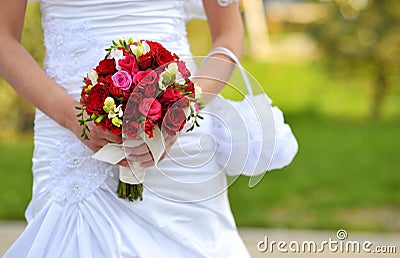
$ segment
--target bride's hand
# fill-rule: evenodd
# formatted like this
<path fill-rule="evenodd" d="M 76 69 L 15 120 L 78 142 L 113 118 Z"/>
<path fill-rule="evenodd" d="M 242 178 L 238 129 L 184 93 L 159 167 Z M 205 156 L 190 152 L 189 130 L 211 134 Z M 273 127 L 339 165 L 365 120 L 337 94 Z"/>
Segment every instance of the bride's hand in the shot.
<path fill-rule="evenodd" d="M 90 131 L 86 131 L 87 134 L 89 138 L 89 140 L 84 140 L 83 138 L 79 137 L 83 143 L 89 147 L 92 150 L 96 152 L 102 148 L 104 146 L 109 143 L 113 143 L 120 144 L 122 143 L 122 137 L 115 134 L 114 134 L 109 130 L 104 131 L 101 126 L 96 126 L 93 122 L 89 122 L 87 125 Z"/>
<path fill-rule="evenodd" d="M 71 130 L 85 145 L 93 151 L 96 152 L 109 143 L 122 144 L 122 137 L 117 135 L 113 133 L 109 130 L 103 130 L 101 126 L 98 126 L 92 121 L 86 123 L 88 130 L 85 132 L 89 139 L 87 140 L 81 137 L 83 127 L 79 123 L 77 117 L 76 119 L 76 110 L 74 110 L 75 114 L 72 116 L 70 116 L 67 124 L 67 128 Z M 86 111 L 83 115 L 83 118 L 88 118 Z M 74 107 L 79 105 L 77 102 Z"/>
<path fill-rule="evenodd" d="M 96 152 L 102 148 L 104 146 L 109 143 L 123 144 L 122 143 L 122 137 L 115 134 L 114 134 L 109 130 L 104 131 L 101 127 L 102 126 L 97 126 L 93 123 L 88 123 L 88 127 L 90 131 L 85 132 L 89 136 L 89 140 L 85 140 L 80 137 L 81 141 L 92 150 Z M 124 159 L 117 164 L 119 165 L 127 167 L 129 166 L 129 165 L 126 159 Z"/>
<path fill-rule="evenodd" d="M 148 147 L 144 142 L 140 145 L 132 148 L 130 148 L 128 157 L 129 159 L 129 163 L 131 163 L 135 162 L 140 163 L 141 167 L 145 168 L 150 167 L 155 165 L 155 163 L 152 155 Z M 170 136 L 166 134 L 166 137 L 164 138 L 165 144 L 165 150 L 163 154 L 160 159 L 160 161 L 164 159 L 168 153 L 168 152 L 174 143 L 176 142 L 178 135 L 174 136 Z M 125 159 L 118 164 L 123 165 L 128 165 L 128 163 Z"/>

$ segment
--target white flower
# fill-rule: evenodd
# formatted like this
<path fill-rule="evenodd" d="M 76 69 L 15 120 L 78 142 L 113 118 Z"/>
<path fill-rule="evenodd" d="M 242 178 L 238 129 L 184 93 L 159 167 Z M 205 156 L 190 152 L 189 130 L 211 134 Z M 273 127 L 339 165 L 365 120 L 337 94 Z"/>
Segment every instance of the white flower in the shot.
<path fill-rule="evenodd" d="M 111 119 L 116 118 L 114 117 L 121 118 L 123 115 L 122 107 L 121 103 L 118 107 L 116 107 L 114 99 L 111 97 L 107 97 L 104 102 L 104 104 L 103 108 L 106 113 L 108 113 L 108 118 Z"/>
<path fill-rule="evenodd" d="M 123 51 L 119 49 L 112 49 L 110 53 L 110 56 L 116 60 L 116 61 L 122 59 L 126 58 L 125 57 L 123 54 Z"/>
<path fill-rule="evenodd" d="M 115 102 L 113 98 L 111 97 L 107 97 L 104 102 L 104 104 L 103 108 L 106 113 L 109 113 L 110 111 L 110 110 L 114 109 L 115 106 Z"/>
<path fill-rule="evenodd" d="M 140 42 L 137 42 L 137 45 L 130 45 L 130 47 L 132 52 L 136 57 L 137 58 L 148 53 L 150 50 L 150 46 L 144 41 Z"/>
<path fill-rule="evenodd" d="M 182 76 L 178 70 L 178 65 L 175 63 L 170 63 L 166 69 L 160 74 L 160 78 L 158 84 L 159 84 L 159 88 L 164 91 L 168 85 L 169 85 L 175 81 L 176 81 L 179 83 L 181 83 L 181 81 L 178 81 L 183 79 Z"/>
<path fill-rule="evenodd" d="M 88 73 L 88 77 L 90 81 L 91 81 L 93 86 L 95 86 L 97 83 L 98 75 L 96 71 L 94 70 L 90 70 Z"/>
<path fill-rule="evenodd" d="M 197 85 L 197 84 L 196 82 L 194 86 L 195 90 L 195 99 L 201 99 L 203 95 L 203 92 L 201 87 Z"/>
<path fill-rule="evenodd" d="M 173 75 L 176 74 L 177 70 L 178 72 L 178 67 L 177 63 L 173 62 L 174 63 L 170 63 L 167 68 L 166 70 L 169 70 L 167 71 Z"/>
<path fill-rule="evenodd" d="M 111 57 L 115 60 L 116 64 L 116 68 L 117 70 L 121 70 L 121 68 L 118 64 L 118 61 L 121 60 L 125 59 L 125 56 L 123 55 L 123 51 L 119 49 L 112 49 L 110 53 L 110 57 Z"/>
<path fill-rule="evenodd" d="M 117 108 L 114 104 L 114 107 L 109 111 L 108 116 L 109 119 L 113 119 L 115 117 L 119 117 L 121 118 L 123 116 L 122 105 L 119 105 Z"/>
<path fill-rule="evenodd" d="M 165 71 L 161 73 L 159 78 L 158 85 L 160 90 L 165 91 L 166 89 L 166 85 L 163 83 L 166 71 L 165 73 Z"/>
<path fill-rule="evenodd" d="M 147 43 L 143 41 L 144 42 L 138 42 L 137 45 L 130 45 L 130 48 L 132 52 L 137 58 L 149 52 L 150 51 L 150 47 Z"/>
<path fill-rule="evenodd" d="M 132 52 L 137 58 L 141 56 L 142 55 L 144 50 L 143 49 L 141 46 L 135 45 L 130 45 L 130 48 Z"/>
<path fill-rule="evenodd" d="M 144 41 L 142 42 L 141 42 L 144 52 L 143 50 L 143 54 L 144 54 L 148 53 L 150 50 L 150 46 Z"/>

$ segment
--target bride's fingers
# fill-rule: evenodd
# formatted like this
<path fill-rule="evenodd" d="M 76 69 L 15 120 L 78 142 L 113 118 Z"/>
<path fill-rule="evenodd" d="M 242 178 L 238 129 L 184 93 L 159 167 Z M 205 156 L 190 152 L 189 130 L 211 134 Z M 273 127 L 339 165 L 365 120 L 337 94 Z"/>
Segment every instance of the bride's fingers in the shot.
<path fill-rule="evenodd" d="M 124 159 L 118 163 L 118 165 L 126 167 L 129 167 L 129 164 L 127 160 L 125 159 Z"/>
<path fill-rule="evenodd" d="M 129 154 L 136 155 L 141 155 L 149 152 L 149 150 L 146 144 L 144 143 L 138 146 L 134 147 L 125 148 L 128 153 L 129 151 Z"/>
<path fill-rule="evenodd" d="M 144 153 L 146 154 L 138 155 L 129 155 L 128 157 L 129 161 L 133 162 L 137 162 L 141 163 L 151 161 L 153 161 L 152 155 L 149 153 Z"/>
<path fill-rule="evenodd" d="M 115 134 L 108 130 L 107 130 L 104 135 L 105 139 L 109 141 L 108 142 L 119 144 L 122 144 L 122 137 Z"/>
<path fill-rule="evenodd" d="M 90 132 L 88 133 L 89 137 L 89 138 L 93 138 L 94 140 L 99 139 L 103 139 L 109 143 L 114 143 L 121 144 L 122 142 L 122 137 L 113 133 L 109 130 L 105 130 L 105 131 L 99 126 L 97 126 L 93 124 L 92 123 L 89 127 Z"/>
<path fill-rule="evenodd" d="M 150 167 L 155 165 L 153 164 L 155 164 L 152 156 L 150 152 L 148 152 L 146 153 L 141 155 L 133 154 L 128 155 L 128 160 L 130 160 L 126 163 L 129 165 L 133 165 L 135 163 L 140 163 L 140 166 L 144 168 Z M 120 164 L 125 164 L 125 162 L 121 163 L 120 161 Z"/>
<path fill-rule="evenodd" d="M 103 147 L 104 146 L 109 143 L 108 141 L 103 138 L 91 137 L 93 138 L 89 138 L 91 139 L 86 141 L 88 146 L 90 147 L 90 145 L 97 149 L 99 149 Z"/>
<path fill-rule="evenodd" d="M 149 161 L 141 163 L 141 167 L 146 168 L 150 167 L 155 165 L 154 161 L 152 160 L 150 161 Z"/>
<path fill-rule="evenodd" d="M 85 145 L 93 151 L 96 152 L 102 148 L 102 147 L 108 143 L 105 139 L 100 139 L 96 137 L 93 137 L 89 135 L 89 140 L 86 140 L 82 138 L 79 138 Z"/>

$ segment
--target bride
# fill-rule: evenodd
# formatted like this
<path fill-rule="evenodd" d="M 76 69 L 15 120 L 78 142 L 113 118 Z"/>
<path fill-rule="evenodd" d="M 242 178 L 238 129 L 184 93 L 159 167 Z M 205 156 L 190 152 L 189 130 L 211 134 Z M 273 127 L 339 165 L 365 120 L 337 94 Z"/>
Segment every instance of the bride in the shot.
<path fill-rule="evenodd" d="M 191 54 L 186 34 L 184 0 L 148 0 L 40 0 L 46 51 L 43 70 L 20 43 L 26 5 L 26 0 L 0 0 L 0 73 L 20 95 L 36 107 L 34 135 L 33 173 L 34 177 L 32 199 L 26 211 L 27 227 L 4 257 L 227 257 L 248 257 L 248 253 L 238 234 L 225 190 L 227 183 L 224 175 L 213 158 L 214 147 L 213 142 L 207 135 L 212 129 L 211 119 L 205 118 L 200 127 L 189 133 L 183 133 L 176 139 L 170 140 L 168 155 L 155 167 L 146 146 L 137 146 L 134 159 L 147 167 L 143 202 L 131 202 L 117 197 L 118 168 L 93 159 L 91 155 L 108 143 L 121 143 L 121 138 L 96 126 L 90 126 L 89 141 L 81 141 L 81 128 L 77 121 L 75 107 L 78 103 L 83 77 L 104 55 L 104 50 L 115 38 L 128 37 L 158 41 L 182 58 L 190 60 Z M 203 0 L 212 39 L 212 47 L 226 47 L 239 57 L 242 53 L 243 29 L 237 1 L 228 0 Z M 197 79 L 204 92 L 216 94 L 222 89 L 223 84 L 213 80 Z M 197 73 L 201 74 L 214 67 L 206 62 Z M 227 56 L 218 53 L 219 58 L 229 60 Z M 188 65 L 195 71 L 195 65 L 189 61 Z"/>

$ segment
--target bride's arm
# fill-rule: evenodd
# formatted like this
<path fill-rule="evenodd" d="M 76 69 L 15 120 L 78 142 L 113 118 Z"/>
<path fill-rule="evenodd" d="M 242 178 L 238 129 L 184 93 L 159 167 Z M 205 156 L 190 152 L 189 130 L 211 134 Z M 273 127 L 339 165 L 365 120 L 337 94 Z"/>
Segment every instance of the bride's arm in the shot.
<path fill-rule="evenodd" d="M 25 49 L 20 43 L 27 0 L 0 0 L 0 74 L 4 79 L 10 83 L 17 93 L 34 106 L 38 108 L 62 126 L 67 128 L 79 137 L 81 130 L 80 126 L 77 122 L 76 111 L 74 107 L 79 104 L 50 78 L 44 72 L 29 53 Z M 85 142 L 91 149 L 96 151 L 109 142 L 121 142 L 120 138 L 110 132 L 104 132 L 98 127 L 92 126 L 89 136 L 91 140 Z"/>
<path fill-rule="evenodd" d="M 218 0 L 203 0 L 204 7 L 207 15 L 212 41 L 212 48 L 219 47 L 224 47 L 230 49 L 239 59 L 243 52 L 243 46 L 244 30 L 241 15 L 239 9 L 238 3 L 233 3 L 224 7 L 220 5 Z M 196 80 L 206 94 L 204 94 L 205 102 L 211 100 L 213 96 L 221 91 L 225 84 L 219 81 L 228 81 L 232 71 L 233 65 L 231 59 L 224 55 L 218 54 L 211 56 L 215 58 L 212 58 L 204 61 L 200 69 Z M 215 78 L 216 80 L 204 78 Z M 222 61 L 218 59 L 224 59 Z"/>

